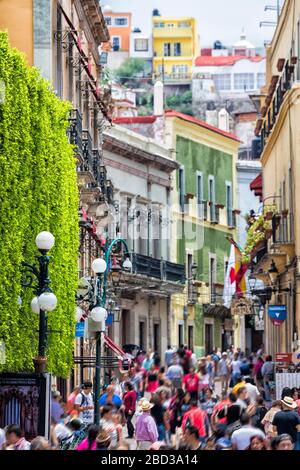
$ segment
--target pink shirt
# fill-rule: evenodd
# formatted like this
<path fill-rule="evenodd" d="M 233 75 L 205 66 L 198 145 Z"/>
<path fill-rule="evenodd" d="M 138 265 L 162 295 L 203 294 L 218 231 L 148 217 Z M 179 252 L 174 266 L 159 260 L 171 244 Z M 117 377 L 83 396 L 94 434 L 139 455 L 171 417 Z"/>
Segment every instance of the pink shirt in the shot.
<path fill-rule="evenodd" d="M 76 450 L 84 451 L 85 450 L 89 450 L 89 443 L 87 438 L 86 437 L 76 448 Z M 96 441 L 94 441 L 90 450 L 96 450 L 97 448 L 97 446 Z"/>

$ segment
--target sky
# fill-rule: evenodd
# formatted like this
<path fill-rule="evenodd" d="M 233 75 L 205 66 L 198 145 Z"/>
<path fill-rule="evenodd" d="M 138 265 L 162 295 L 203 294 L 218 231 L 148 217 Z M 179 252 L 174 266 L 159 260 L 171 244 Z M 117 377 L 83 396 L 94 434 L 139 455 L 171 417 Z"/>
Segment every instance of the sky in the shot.
<path fill-rule="evenodd" d="M 162 16 L 192 16 L 197 18 L 201 44 L 201 47 L 210 47 L 215 40 L 219 40 L 225 45 L 230 46 L 239 39 L 242 29 L 244 28 L 248 40 L 258 47 L 263 47 L 265 40 L 270 40 L 274 32 L 274 27 L 264 27 L 260 28 L 260 21 L 276 21 L 276 12 L 270 11 L 265 11 L 265 5 L 276 5 L 277 0 L 106 0 L 100 0 L 102 6 L 107 5 L 111 6 L 114 11 L 127 12 L 129 11 L 133 13 L 133 27 L 138 27 L 145 33 L 150 33 L 151 29 L 151 21 L 152 9 L 158 8 Z M 280 0 L 282 5 L 284 0 Z"/>

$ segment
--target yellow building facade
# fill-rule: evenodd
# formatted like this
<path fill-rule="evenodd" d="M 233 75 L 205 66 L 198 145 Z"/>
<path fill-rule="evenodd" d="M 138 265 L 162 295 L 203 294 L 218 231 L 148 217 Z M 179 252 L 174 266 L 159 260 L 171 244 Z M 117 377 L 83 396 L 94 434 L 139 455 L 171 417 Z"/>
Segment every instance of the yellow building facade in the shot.
<path fill-rule="evenodd" d="M 299 296 L 300 288 L 300 205 L 298 196 L 300 189 L 300 144 L 299 140 L 300 122 L 300 30 L 300 0 L 286 0 L 272 42 L 267 51 L 267 96 L 261 111 L 262 117 L 258 119 L 256 133 L 261 135 L 262 147 L 261 161 L 263 166 L 263 184 L 264 206 L 274 204 L 272 224 L 273 230 L 273 235 L 265 244 L 265 254 L 261 257 L 256 267 L 256 277 L 264 281 L 265 285 L 273 292 L 269 304 L 286 305 L 287 309 L 287 318 L 281 326 L 274 326 L 267 314 L 267 304 L 265 319 L 265 349 L 269 354 L 284 353 L 290 353 L 299 348 L 300 308 Z M 270 278 L 269 270 L 273 261 L 278 271 L 276 279 Z"/>
<path fill-rule="evenodd" d="M 199 40 L 197 28 L 197 22 L 195 18 L 189 17 L 184 17 L 180 18 L 153 16 L 153 72 L 155 77 L 163 77 L 166 84 L 169 83 L 178 83 L 191 82 L 192 76 L 192 70 L 194 59 L 199 53 Z"/>

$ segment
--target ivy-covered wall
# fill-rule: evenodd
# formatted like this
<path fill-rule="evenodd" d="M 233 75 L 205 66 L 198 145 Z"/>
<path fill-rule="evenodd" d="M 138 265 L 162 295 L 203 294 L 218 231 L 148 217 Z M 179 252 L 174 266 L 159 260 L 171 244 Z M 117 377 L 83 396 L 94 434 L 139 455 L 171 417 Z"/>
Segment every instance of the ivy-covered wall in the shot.
<path fill-rule="evenodd" d="M 26 66 L 24 58 L 17 50 L 10 48 L 6 33 L 0 32 L 0 85 L 4 83 L 5 95 L 3 102 L 0 102 L 0 341 L 4 341 L 6 348 L 6 363 L 0 365 L 0 371 L 24 371 L 33 369 L 32 357 L 38 353 L 38 316 L 31 311 L 30 302 L 34 294 L 30 289 L 22 290 L 20 285 L 22 261 L 34 262 L 38 253 L 35 244 L 35 237 L 42 230 L 51 231 L 55 237 L 55 245 L 50 253 L 52 257 L 50 265 L 51 286 L 58 299 L 58 306 L 49 316 L 49 328 L 61 332 L 50 334 L 48 353 L 48 370 L 59 376 L 68 376 L 72 363 L 74 328 L 75 291 L 77 283 L 78 226 L 78 193 L 75 161 L 72 147 L 68 142 L 66 131 L 68 124 L 67 117 L 69 106 L 55 96 L 49 83 L 40 78 L 38 71 Z M 22 299 L 22 305 L 18 306 L 18 294 Z"/>

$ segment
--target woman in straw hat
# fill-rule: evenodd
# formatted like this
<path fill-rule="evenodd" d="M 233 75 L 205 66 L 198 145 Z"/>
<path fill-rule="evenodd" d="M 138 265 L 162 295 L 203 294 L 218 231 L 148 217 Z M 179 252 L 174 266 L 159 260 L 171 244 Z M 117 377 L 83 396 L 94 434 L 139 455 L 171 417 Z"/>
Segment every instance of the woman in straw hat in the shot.
<path fill-rule="evenodd" d="M 300 432 L 300 416 L 296 413 L 297 405 L 295 401 L 294 401 L 292 397 L 286 396 L 281 400 L 282 407 L 282 411 L 280 411 L 275 415 L 272 423 L 274 428 L 278 435 L 285 434 L 289 434 L 295 444 L 297 441 L 297 432 Z"/>
<path fill-rule="evenodd" d="M 152 444 L 158 440 L 158 434 L 157 427 L 155 421 L 151 415 L 150 411 L 153 406 L 148 400 L 145 399 L 141 402 L 140 407 L 142 414 L 137 417 L 136 426 L 136 431 L 137 449 L 142 450 L 149 450 Z"/>

